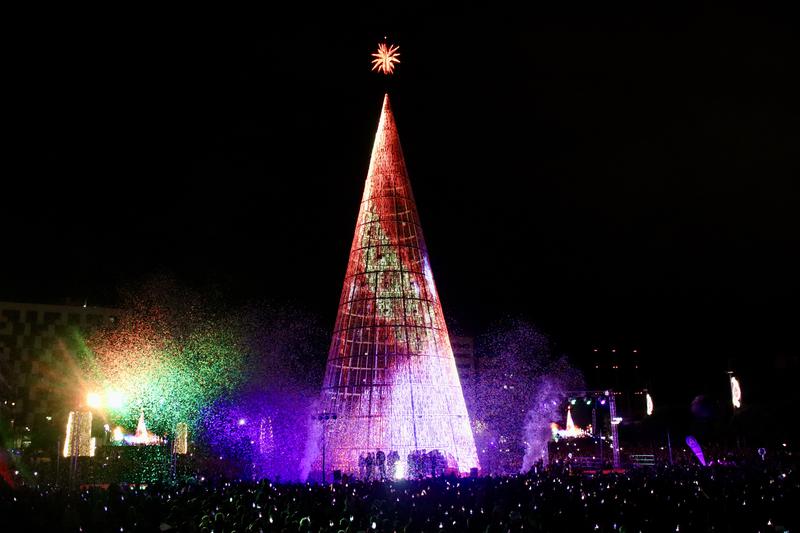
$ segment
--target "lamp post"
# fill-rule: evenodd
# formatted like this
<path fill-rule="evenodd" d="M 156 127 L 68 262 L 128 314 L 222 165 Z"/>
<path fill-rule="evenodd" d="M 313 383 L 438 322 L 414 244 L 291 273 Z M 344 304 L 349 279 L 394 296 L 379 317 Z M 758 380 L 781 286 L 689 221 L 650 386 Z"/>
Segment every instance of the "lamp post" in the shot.
<path fill-rule="evenodd" d="M 326 429 L 325 422 L 329 420 L 337 420 L 337 413 L 323 412 L 317 415 L 317 420 L 321 421 L 322 427 L 322 479 L 323 485 L 326 481 Z"/>

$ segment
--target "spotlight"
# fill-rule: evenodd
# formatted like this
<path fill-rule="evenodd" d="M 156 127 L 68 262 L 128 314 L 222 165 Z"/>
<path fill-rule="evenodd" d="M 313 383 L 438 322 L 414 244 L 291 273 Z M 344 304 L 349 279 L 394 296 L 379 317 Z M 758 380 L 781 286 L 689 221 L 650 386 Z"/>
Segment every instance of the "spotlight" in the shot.
<path fill-rule="evenodd" d="M 570 404 L 573 405 L 575 405 L 577 400 L 573 398 L 570 399 Z"/>
<path fill-rule="evenodd" d="M 242 426 L 246 424 L 246 420 L 244 418 L 240 418 L 238 421 L 238 425 L 241 426 Z"/>
<path fill-rule="evenodd" d="M 91 408 L 98 408 L 101 406 L 102 402 L 100 395 L 93 392 L 87 393 L 86 404 Z"/>

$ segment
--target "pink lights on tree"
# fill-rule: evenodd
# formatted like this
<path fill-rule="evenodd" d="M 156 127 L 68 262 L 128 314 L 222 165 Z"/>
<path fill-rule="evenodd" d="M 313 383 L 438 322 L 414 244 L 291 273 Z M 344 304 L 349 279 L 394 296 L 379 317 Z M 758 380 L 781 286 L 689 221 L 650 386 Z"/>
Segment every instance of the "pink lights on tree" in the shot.
<path fill-rule="evenodd" d="M 374 144 L 331 344 L 323 386 L 321 411 L 338 414 L 337 419 L 325 421 L 323 425 L 327 469 L 357 473 L 359 454 L 381 450 L 386 454 L 397 451 L 402 464 L 414 450 L 437 450 L 445 456 L 449 467 L 465 473 L 478 465 L 477 454 L 447 329 L 437 291 L 389 100 L 386 94 Z"/>

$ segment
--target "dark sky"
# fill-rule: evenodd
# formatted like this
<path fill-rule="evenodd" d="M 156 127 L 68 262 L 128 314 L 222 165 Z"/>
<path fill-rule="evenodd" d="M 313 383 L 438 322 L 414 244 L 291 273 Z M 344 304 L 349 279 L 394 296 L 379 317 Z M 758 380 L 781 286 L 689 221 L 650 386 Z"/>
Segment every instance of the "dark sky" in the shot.
<path fill-rule="evenodd" d="M 519 313 L 535 321 L 567 351 L 586 354 L 593 345 L 626 345 L 680 362 L 752 360 L 782 351 L 796 354 L 800 277 L 798 39 L 786 14 L 718 9 L 667 13 L 630 10 L 489 12 L 461 9 L 446 13 L 416 12 L 346 15 L 339 13 L 203 16 L 203 20 L 117 13 L 100 20 L 78 14 L 26 20 L 11 53 L 7 156 L 2 181 L 3 238 L 0 259 L 0 300 L 57 301 L 66 297 L 112 304 L 116 287 L 157 271 L 168 271 L 191 284 L 222 284 L 231 299 L 290 298 L 333 322 L 384 88 L 390 92 L 445 312 L 468 331 L 478 332 L 503 315 Z M 401 47 L 402 66 L 389 82 L 369 71 L 370 52 L 384 35 Z"/>

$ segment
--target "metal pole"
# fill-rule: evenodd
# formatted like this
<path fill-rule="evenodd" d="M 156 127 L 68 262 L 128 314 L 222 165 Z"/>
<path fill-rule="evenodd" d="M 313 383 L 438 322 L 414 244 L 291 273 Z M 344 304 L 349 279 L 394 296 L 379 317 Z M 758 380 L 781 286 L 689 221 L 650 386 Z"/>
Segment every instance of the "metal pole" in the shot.
<path fill-rule="evenodd" d="M 78 424 L 74 424 L 71 439 L 70 452 L 71 450 L 70 477 L 69 487 L 72 488 L 74 483 L 77 479 L 78 459 L 78 432 L 75 427 Z M 77 415 L 74 419 L 77 420 Z"/>
<path fill-rule="evenodd" d="M 669 464 L 673 466 L 673 461 L 671 445 L 671 443 L 670 434 L 668 430 L 667 435 L 668 452 Z"/>
<path fill-rule="evenodd" d="M 619 440 L 618 431 L 618 423 L 614 423 L 617 418 L 615 398 L 613 389 L 609 393 L 609 407 L 611 419 L 612 441 L 613 464 L 614 468 L 620 468 Z"/>
<path fill-rule="evenodd" d="M 323 412 L 318 415 L 317 419 L 322 423 L 322 480 L 323 484 L 326 483 L 326 427 L 325 422 L 330 419 L 331 420 L 337 420 L 337 413 Z"/>
<path fill-rule="evenodd" d="M 60 439 L 57 440 L 56 461 L 56 469 L 55 482 L 56 486 L 60 486 L 59 479 L 60 456 L 61 454 L 61 444 Z"/>
<path fill-rule="evenodd" d="M 598 439 L 600 452 L 600 462 L 601 466 L 605 466 L 604 459 L 604 442 L 606 442 L 602 439 Z"/>
<path fill-rule="evenodd" d="M 597 426 L 597 411 L 596 406 L 598 401 L 595 397 L 592 408 L 592 437 L 600 451 L 600 464 L 602 470 L 603 460 L 602 456 L 603 452 L 603 444 L 600 438 L 600 433 Z"/>

